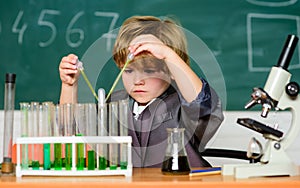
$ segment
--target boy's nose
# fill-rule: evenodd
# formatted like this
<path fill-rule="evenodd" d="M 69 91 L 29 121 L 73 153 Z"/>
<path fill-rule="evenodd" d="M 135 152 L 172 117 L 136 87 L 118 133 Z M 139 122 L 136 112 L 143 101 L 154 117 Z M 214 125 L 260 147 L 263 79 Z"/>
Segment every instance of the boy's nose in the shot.
<path fill-rule="evenodd" d="M 137 85 L 143 85 L 145 82 L 144 77 L 142 73 L 136 73 L 134 77 L 134 84 Z"/>

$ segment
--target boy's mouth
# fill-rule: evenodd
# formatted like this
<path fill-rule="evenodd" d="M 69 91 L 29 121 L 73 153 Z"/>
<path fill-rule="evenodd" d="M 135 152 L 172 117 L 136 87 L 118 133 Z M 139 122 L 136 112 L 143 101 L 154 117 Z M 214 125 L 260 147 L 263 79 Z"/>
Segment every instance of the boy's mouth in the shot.
<path fill-rule="evenodd" d="M 145 93 L 147 91 L 141 90 L 135 90 L 132 92 L 137 93 Z"/>

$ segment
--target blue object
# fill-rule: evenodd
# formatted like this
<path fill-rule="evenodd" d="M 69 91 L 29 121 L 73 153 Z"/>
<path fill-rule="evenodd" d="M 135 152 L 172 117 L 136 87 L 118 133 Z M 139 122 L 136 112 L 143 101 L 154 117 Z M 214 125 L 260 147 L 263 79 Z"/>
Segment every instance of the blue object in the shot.
<path fill-rule="evenodd" d="M 190 174 L 191 173 L 198 173 L 205 172 L 220 171 L 221 169 L 221 167 L 215 167 L 213 168 L 205 169 L 195 170 L 191 170 Z"/>

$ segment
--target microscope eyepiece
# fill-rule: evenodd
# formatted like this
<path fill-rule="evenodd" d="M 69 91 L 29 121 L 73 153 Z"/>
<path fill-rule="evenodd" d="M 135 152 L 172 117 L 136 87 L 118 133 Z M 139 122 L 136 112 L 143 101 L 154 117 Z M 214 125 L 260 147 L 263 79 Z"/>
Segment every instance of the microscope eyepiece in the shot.
<path fill-rule="evenodd" d="M 286 40 L 285 44 L 283 48 L 277 64 L 277 67 L 280 67 L 284 69 L 285 70 L 287 70 L 292 57 L 298 41 L 298 37 L 294 35 L 288 35 L 287 39 Z"/>

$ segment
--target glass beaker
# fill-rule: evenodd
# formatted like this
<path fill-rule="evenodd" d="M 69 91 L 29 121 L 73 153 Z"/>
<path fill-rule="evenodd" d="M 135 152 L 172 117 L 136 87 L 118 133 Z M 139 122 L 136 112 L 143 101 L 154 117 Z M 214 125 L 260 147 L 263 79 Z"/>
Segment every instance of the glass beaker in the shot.
<path fill-rule="evenodd" d="M 190 169 L 186 151 L 184 145 L 184 128 L 167 128 L 168 136 L 168 143 L 164 159 L 161 170 L 163 174 L 168 175 L 185 175 L 190 173 Z"/>

